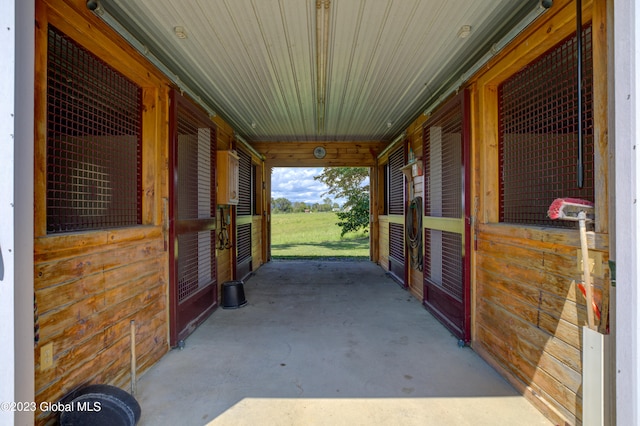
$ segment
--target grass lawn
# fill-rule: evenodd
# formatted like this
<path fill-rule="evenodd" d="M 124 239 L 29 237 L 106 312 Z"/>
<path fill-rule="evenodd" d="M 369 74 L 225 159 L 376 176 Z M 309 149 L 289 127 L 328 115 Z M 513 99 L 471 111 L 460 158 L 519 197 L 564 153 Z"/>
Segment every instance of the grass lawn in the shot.
<path fill-rule="evenodd" d="M 335 213 L 331 212 L 324 213 L 289 213 L 273 214 L 271 224 L 271 253 L 273 258 L 356 258 L 369 259 L 369 234 L 362 231 L 355 233 L 349 233 L 340 238 L 341 228 L 337 225 L 338 219 Z"/>

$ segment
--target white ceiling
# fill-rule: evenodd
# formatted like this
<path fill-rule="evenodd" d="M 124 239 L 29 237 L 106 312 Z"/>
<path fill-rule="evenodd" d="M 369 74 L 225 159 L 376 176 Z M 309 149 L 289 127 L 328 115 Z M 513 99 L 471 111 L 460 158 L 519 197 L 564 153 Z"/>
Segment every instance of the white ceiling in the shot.
<path fill-rule="evenodd" d="M 238 134 L 250 141 L 390 141 L 402 132 L 419 114 L 457 81 L 462 73 L 481 58 L 530 11 L 540 8 L 538 0 L 330 0 L 326 79 L 325 109 L 319 104 L 316 34 L 316 0 L 102 0 L 99 7 L 120 23 L 148 55 L 162 63 L 173 80 L 230 124 Z M 462 25 L 471 25 L 472 31 L 468 38 L 457 37 Z M 182 27 L 188 38 L 181 39 L 176 36 L 174 27 Z"/>

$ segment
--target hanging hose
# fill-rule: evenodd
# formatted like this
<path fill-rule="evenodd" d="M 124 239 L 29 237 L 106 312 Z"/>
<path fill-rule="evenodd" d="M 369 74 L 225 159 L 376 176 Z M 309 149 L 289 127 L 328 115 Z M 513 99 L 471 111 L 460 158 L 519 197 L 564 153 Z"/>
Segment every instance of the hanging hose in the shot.
<path fill-rule="evenodd" d="M 422 197 L 415 197 L 412 200 L 406 212 L 405 218 L 406 242 L 410 252 L 410 263 L 412 268 L 421 271 L 423 267 L 422 244 Z"/>

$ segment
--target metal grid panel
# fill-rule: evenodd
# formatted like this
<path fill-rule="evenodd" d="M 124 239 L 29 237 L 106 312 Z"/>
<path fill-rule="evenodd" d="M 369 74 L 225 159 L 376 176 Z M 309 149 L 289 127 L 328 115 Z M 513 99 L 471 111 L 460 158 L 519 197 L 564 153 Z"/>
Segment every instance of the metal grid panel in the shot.
<path fill-rule="evenodd" d="M 438 286 L 449 295 L 459 301 L 463 301 L 464 281 L 463 273 L 462 240 L 462 235 L 445 231 L 425 229 L 425 257 L 424 268 L 425 278 L 432 284 Z"/>
<path fill-rule="evenodd" d="M 567 39 L 499 86 L 500 130 L 500 222 L 559 227 L 571 227 L 576 226 L 566 221 L 554 221 L 547 218 L 547 209 L 555 198 L 574 197 L 594 201 L 594 161 L 593 128 L 593 80 L 591 26 L 583 29 L 583 99 L 584 185 L 582 189 L 577 188 L 576 167 L 578 160 L 576 67 L 577 47 L 576 36 Z"/>
<path fill-rule="evenodd" d="M 251 257 L 251 245 L 252 247 L 251 238 L 252 230 L 251 223 L 244 224 L 238 225 L 237 230 L 237 262 L 240 263 L 245 260 Z"/>
<path fill-rule="evenodd" d="M 179 179 L 176 193 L 177 199 L 177 215 L 179 220 L 215 217 L 215 203 L 214 199 L 215 189 L 213 164 L 215 164 L 215 128 L 211 126 L 205 127 L 199 118 L 193 115 L 190 110 L 179 105 L 177 121 L 178 147 L 178 159 Z"/>
<path fill-rule="evenodd" d="M 251 156 L 240 149 L 238 152 L 239 160 L 239 180 L 238 184 L 239 198 L 237 208 L 237 216 L 248 216 L 252 215 L 252 207 L 253 201 L 252 192 L 253 185 Z"/>
<path fill-rule="evenodd" d="M 400 169 L 404 166 L 404 152 L 403 148 L 400 148 L 389 155 L 389 214 L 404 215 L 404 175 Z"/>
<path fill-rule="evenodd" d="M 404 263 L 405 258 L 404 253 L 404 225 L 395 223 L 389 223 L 389 255 L 394 259 L 400 263 Z"/>
<path fill-rule="evenodd" d="M 48 32 L 47 78 L 47 230 L 48 234 L 84 230 L 101 229 L 136 225 L 141 223 L 141 187 L 142 153 L 141 145 L 142 95 L 141 89 L 55 28 L 50 26 Z"/>
<path fill-rule="evenodd" d="M 424 130 L 424 148 L 425 200 L 425 216 L 459 218 L 463 216 L 462 169 L 462 134 L 463 114 L 462 103 L 454 102 L 450 108 L 426 123 Z"/>
<path fill-rule="evenodd" d="M 178 286 L 177 290 L 179 303 L 183 301 L 200 289 L 205 287 L 215 281 L 215 244 L 216 238 L 215 231 L 202 231 L 197 233 L 182 234 L 178 236 L 178 245 L 180 248 L 180 255 L 178 259 Z"/>

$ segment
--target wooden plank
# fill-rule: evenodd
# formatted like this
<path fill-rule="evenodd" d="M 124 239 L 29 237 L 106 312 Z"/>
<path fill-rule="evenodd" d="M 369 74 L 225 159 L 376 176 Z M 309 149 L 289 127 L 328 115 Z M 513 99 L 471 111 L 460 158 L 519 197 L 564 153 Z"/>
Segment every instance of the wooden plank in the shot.
<path fill-rule="evenodd" d="M 609 58 L 607 27 L 606 1 L 602 0 L 593 1 L 592 42 L 593 79 L 593 130 L 595 155 L 594 156 L 594 176 L 598 176 L 594 181 L 596 221 L 596 233 L 609 234 L 609 200 L 610 196 L 609 167 L 610 159 L 608 137 L 609 108 L 608 97 L 609 80 L 608 76 Z"/>
<path fill-rule="evenodd" d="M 52 260 L 75 257 L 96 251 L 103 251 L 106 244 L 115 244 L 163 238 L 162 227 L 140 226 L 125 228 L 114 230 L 91 231 L 82 233 L 78 233 L 55 235 L 44 237 L 34 239 L 34 263 L 40 263 Z"/>
<path fill-rule="evenodd" d="M 479 254 L 488 262 L 501 265 L 505 272 L 510 271 L 510 266 L 526 268 L 532 276 L 523 278 L 535 282 L 541 282 L 552 281 L 564 287 L 562 280 L 580 282 L 582 273 L 581 268 L 581 259 L 577 257 L 578 251 L 574 249 L 566 250 L 564 255 L 560 246 L 556 252 L 530 249 L 525 245 L 502 244 L 498 241 L 482 239 L 478 239 L 477 245 Z M 602 289 L 607 277 L 597 275 L 592 273 L 594 284 Z M 604 271 L 606 261 L 599 265 Z M 509 265 L 506 269 L 504 265 Z"/>
<path fill-rule="evenodd" d="M 483 239 L 492 240 L 499 238 L 538 247 L 545 250 L 556 252 L 564 246 L 576 248 L 580 248 L 580 243 L 578 230 L 554 228 L 527 226 L 518 226 L 502 223 L 478 224 L 478 236 Z M 588 236 L 589 249 L 606 252 L 609 251 L 609 236 L 605 234 L 590 232 Z"/>
<path fill-rule="evenodd" d="M 168 79 L 144 57 L 120 36 L 115 33 L 111 27 L 88 10 L 85 2 L 77 1 L 42 0 L 49 6 L 47 12 L 49 21 L 60 30 L 81 44 L 99 58 L 142 87 L 159 87 L 170 84 Z"/>
<path fill-rule="evenodd" d="M 166 312 L 152 304 L 148 304 L 144 308 L 117 322 L 106 327 L 103 333 L 104 347 L 112 346 L 116 342 L 121 339 L 130 339 L 130 324 L 131 320 L 135 320 L 136 332 L 136 343 L 138 344 L 145 338 L 152 336 L 163 336 L 167 332 L 155 332 L 154 330 L 161 328 L 167 329 L 166 318 Z M 138 350 L 136 355 L 143 355 Z"/>
<path fill-rule="evenodd" d="M 478 167 L 478 173 L 481 177 L 479 181 L 479 204 L 478 219 L 480 223 L 499 222 L 499 174 L 494 171 L 499 170 L 498 113 L 497 88 L 493 85 L 486 85 L 478 91 L 478 108 L 483 114 L 483 120 L 480 121 L 481 125 L 478 130 L 479 146 L 473 148 L 478 150 L 481 161 Z"/>
<path fill-rule="evenodd" d="M 508 45 L 488 62 L 469 82 L 477 82 L 480 87 L 489 84 L 497 84 L 524 67 L 551 48 L 561 40 L 575 33 L 575 3 L 570 0 L 555 0 L 551 12 L 546 14 L 535 21 L 520 34 L 516 41 Z M 583 21 L 588 23 L 592 18 L 592 0 L 583 0 Z"/>
<path fill-rule="evenodd" d="M 104 294 L 99 294 L 71 304 L 66 307 L 40 317 L 40 346 L 54 340 L 58 350 L 63 352 L 104 329 L 112 325 L 115 317 L 109 312 L 112 308 L 104 304 Z M 154 297 L 157 298 L 153 301 L 157 306 L 157 310 L 163 309 L 166 304 L 165 296 L 166 284 L 159 282 L 153 287 L 145 288 L 142 292 L 127 298 L 130 304 L 126 305 L 121 303 L 117 305 L 127 307 L 127 311 L 119 313 L 118 317 L 127 316 L 144 310 Z"/>
<path fill-rule="evenodd" d="M 540 358 L 531 360 L 522 356 L 517 334 L 500 328 L 486 328 L 483 323 L 479 328 L 479 334 L 486 341 L 491 343 L 487 347 L 490 352 L 496 347 L 502 347 L 499 357 L 504 357 L 499 361 L 510 370 L 510 374 L 514 375 L 521 382 L 533 388 L 538 392 L 546 394 L 546 399 L 556 403 L 565 410 L 567 414 L 579 404 L 581 404 L 581 397 L 578 391 L 581 385 L 580 375 L 571 369 L 564 368 L 549 356 L 543 353 Z M 565 380 L 568 380 L 573 388 L 566 386 Z M 485 314 L 481 310 L 480 314 Z"/>
<path fill-rule="evenodd" d="M 378 142 L 365 142 L 356 141 L 352 142 L 257 142 L 250 144 L 253 148 L 265 157 L 265 161 L 269 167 L 304 166 L 322 167 L 327 166 L 356 166 L 371 167 L 376 165 L 376 156 L 383 148 L 385 144 Z M 313 155 L 314 146 L 324 146 L 327 152 L 324 159 L 316 159 Z"/>
<path fill-rule="evenodd" d="M 542 392 L 538 392 L 534 387 L 528 385 L 519 380 L 510 372 L 505 369 L 502 363 L 498 362 L 496 358 L 488 351 L 489 346 L 478 341 L 474 346 L 474 351 L 500 374 L 520 393 L 536 408 L 547 418 L 554 424 L 573 424 L 567 423 L 569 418 L 554 407 L 546 399 Z"/>
<path fill-rule="evenodd" d="M 262 254 L 262 237 L 263 233 L 262 226 L 262 216 L 252 216 L 252 247 L 251 251 L 252 255 L 252 266 L 254 271 L 257 267 L 263 263 Z"/>
<path fill-rule="evenodd" d="M 389 223 L 401 224 L 404 225 L 404 221 L 405 219 L 403 215 L 385 215 L 383 216 L 387 219 L 384 221 L 388 224 Z"/>
<path fill-rule="evenodd" d="M 563 404 L 557 401 L 534 381 L 529 380 L 520 376 L 518 369 L 513 369 L 513 365 L 509 359 L 508 353 L 503 343 L 492 331 L 478 326 L 478 336 L 484 343 L 476 345 L 475 350 L 489 363 L 501 373 L 517 389 L 526 396 L 529 401 L 533 404 L 548 418 L 553 420 L 557 424 L 576 424 L 577 417 L 574 413 L 575 405 L 573 409 L 565 409 L 565 405 L 571 405 L 570 402 Z M 561 384 L 553 378 L 540 371 L 538 377 L 549 386 L 553 387 L 554 382 L 559 392 L 562 392 Z M 574 395 L 574 401 L 581 403 L 580 399 Z M 570 393 L 568 401 L 572 400 Z"/>
<path fill-rule="evenodd" d="M 46 53 L 48 44 L 48 18 L 46 14 L 47 8 L 43 2 L 36 1 L 35 5 L 36 15 L 35 23 L 34 90 L 34 237 L 46 236 L 46 200 L 47 168 L 46 164 L 47 150 L 46 142 L 47 134 L 47 63 L 48 57 Z"/>
<path fill-rule="evenodd" d="M 39 408 L 41 402 L 50 402 L 57 401 L 62 397 L 74 389 L 84 384 L 99 383 L 104 383 L 104 381 L 100 380 L 102 371 L 109 368 L 115 360 L 122 358 L 121 353 L 128 351 L 123 341 L 119 346 L 113 348 L 109 351 L 98 351 L 95 356 L 86 358 L 86 362 L 82 364 L 78 364 L 73 368 L 68 370 L 67 374 L 61 377 L 50 386 L 44 389 L 36 394 L 36 401 Z M 52 413 L 43 413 L 38 410 L 35 416 L 45 418 L 50 417 Z"/>
<path fill-rule="evenodd" d="M 142 165 L 142 224 L 149 225 L 157 225 L 162 221 L 161 212 L 161 207 L 160 170 L 162 165 L 161 150 L 164 141 L 158 137 L 162 122 L 160 114 L 160 105 L 161 101 L 158 96 L 159 90 L 157 87 L 145 87 L 142 91 L 142 156 L 143 160 Z"/>
<path fill-rule="evenodd" d="M 547 331 L 569 344 L 579 348 L 575 344 L 579 325 L 583 323 L 586 318 L 586 312 L 583 306 L 578 305 L 574 302 L 553 298 L 536 289 L 528 289 L 524 286 L 502 280 L 491 273 L 482 273 L 482 278 L 487 280 L 480 281 L 478 288 L 478 294 L 485 294 L 485 297 L 493 297 L 495 302 L 518 317 L 526 320 L 537 327 Z M 563 321 L 575 327 L 568 329 L 570 333 L 569 339 L 565 339 L 563 335 L 556 334 L 555 327 L 549 327 L 549 321 Z M 524 295 L 518 295 L 521 291 Z M 482 304 L 478 301 L 478 307 Z"/>
<path fill-rule="evenodd" d="M 580 348 L 571 345 L 554 334 L 554 329 L 549 330 L 538 326 L 538 314 L 535 307 L 524 303 L 518 302 L 512 305 L 503 305 L 499 302 L 504 299 L 505 291 L 498 289 L 481 287 L 479 296 L 483 298 L 483 303 L 478 305 L 478 311 L 488 312 L 498 318 L 485 318 L 485 325 L 491 324 L 495 327 L 512 329 L 517 333 L 519 341 L 526 349 L 522 351 L 524 358 L 535 361 L 545 352 L 550 354 L 578 373 L 581 369 L 581 357 Z M 577 326 L 575 332 L 579 335 Z"/>
<path fill-rule="evenodd" d="M 72 280 L 83 278 L 119 266 L 124 263 L 133 263 L 147 258 L 164 256 L 164 242 L 160 240 L 148 240 L 108 248 L 101 252 L 92 252 L 83 257 L 65 258 L 59 261 L 53 261 L 45 263 L 39 263 L 35 265 L 35 288 L 39 289 Z"/>
<path fill-rule="evenodd" d="M 444 231 L 459 234 L 463 234 L 464 230 L 464 219 L 439 217 L 423 216 L 423 229 L 430 229 Z"/>
<path fill-rule="evenodd" d="M 88 277 L 84 277 L 61 284 L 47 287 L 37 291 L 37 306 L 40 317 L 52 311 L 69 305 L 76 301 L 87 298 L 104 290 L 104 274 L 95 274 Z"/>

